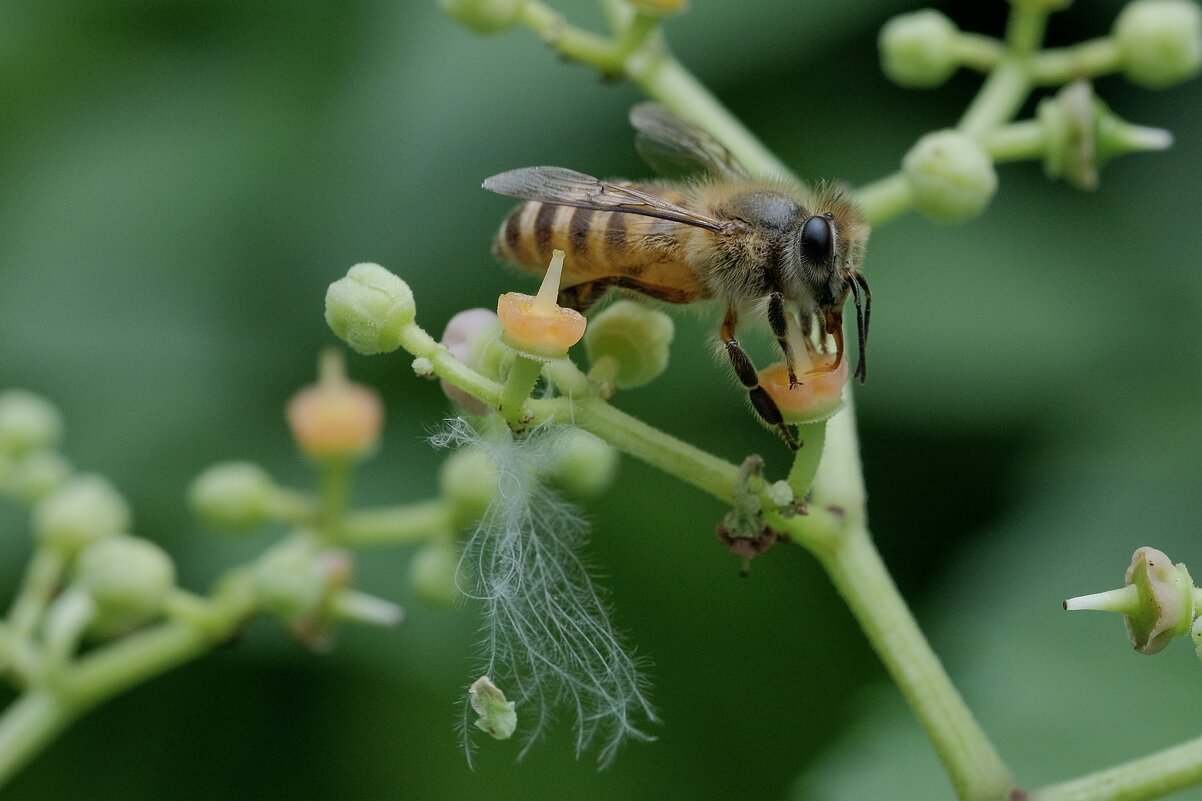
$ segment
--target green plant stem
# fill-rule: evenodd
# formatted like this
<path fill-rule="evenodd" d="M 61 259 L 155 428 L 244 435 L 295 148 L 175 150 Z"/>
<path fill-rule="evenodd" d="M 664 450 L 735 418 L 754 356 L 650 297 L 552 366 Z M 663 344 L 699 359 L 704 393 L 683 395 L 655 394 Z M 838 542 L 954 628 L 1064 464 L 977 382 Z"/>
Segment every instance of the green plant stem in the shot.
<path fill-rule="evenodd" d="M 800 447 L 794 455 L 794 459 L 786 480 L 798 501 L 803 501 L 808 495 L 822 456 L 826 438 L 826 420 L 798 425 L 797 437 Z"/>
<path fill-rule="evenodd" d="M 900 171 L 859 188 L 856 193 L 856 198 L 866 222 L 871 226 L 876 226 L 888 221 L 913 208 L 913 198 L 909 183 L 904 174 Z"/>
<path fill-rule="evenodd" d="M 576 425 L 595 434 L 620 450 L 705 491 L 726 504 L 733 503 L 739 478 L 739 467 L 661 431 L 619 410 L 595 396 L 571 399 L 560 397 L 531 402 L 536 421 L 551 418 L 563 423 Z"/>
<path fill-rule="evenodd" d="M 347 516 L 339 533 L 339 543 L 351 547 L 417 543 L 451 530 L 453 526 L 453 515 L 447 503 L 440 498 L 422 502 L 392 507 L 354 512 Z"/>
<path fill-rule="evenodd" d="M 1118 71 L 1121 65 L 1121 52 L 1114 38 L 1106 37 L 1081 43 L 1072 47 L 1048 49 L 1033 55 L 1030 64 L 1030 76 L 1033 82 L 1040 85 L 1059 85 L 1083 78 L 1095 77 Z"/>
<path fill-rule="evenodd" d="M 1037 120 L 1024 120 L 991 130 L 983 136 L 982 145 L 995 163 L 1000 163 L 1036 159 L 1041 160 L 1046 156 L 1047 146 L 1044 126 Z"/>
<path fill-rule="evenodd" d="M 957 125 L 961 132 L 978 139 L 994 128 L 1013 118 L 1020 108 L 1031 87 L 1024 62 L 1007 56 L 987 78 Z"/>
<path fill-rule="evenodd" d="M 14 642 L 23 642 L 30 637 L 55 590 L 65 567 L 65 561 L 59 552 L 46 546 L 39 545 L 34 551 L 27 565 L 21 588 L 14 602 L 8 619 L 10 636 Z"/>
<path fill-rule="evenodd" d="M 485 377 L 456 359 L 447 348 L 436 341 L 420 326 L 412 322 L 402 330 L 401 341 L 403 348 L 415 357 L 422 357 L 429 360 L 440 378 L 450 384 L 468 393 L 494 408 L 499 404 L 502 388 L 500 384 Z"/>
<path fill-rule="evenodd" d="M 1002 57 L 1005 51 L 1001 42 L 995 38 L 973 33 L 961 32 L 956 41 L 954 50 L 957 62 L 972 69 L 983 72 L 987 72 L 995 67 Z"/>
<path fill-rule="evenodd" d="M 545 362 L 516 353 L 499 399 L 497 410 L 515 432 L 523 430 L 530 422 L 527 418 L 525 406 L 542 373 Z"/>
<path fill-rule="evenodd" d="M 1075 779 L 1035 790 L 1027 794 L 1028 801 L 1144 801 L 1161 797 L 1202 782 L 1202 736 L 1150 755 Z"/>
<path fill-rule="evenodd" d="M 338 535 L 346 508 L 349 484 L 353 464 L 347 458 L 337 457 L 322 459 L 319 465 L 320 481 L 320 517 L 322 534 L 328 539 L 335 539 Z"/>
<path fill-rule="evenodd" d="M 79 711 L 65 704 L 61 698 L 44 688 L 37 688 L 24 693 L 9 705 L 0 717 L 0 786 L 3 786 L 77 717 Z"/>
<path fill-rule="evenodd" d="M 785 521 L 786 530 L 818 558 L 927 733 L 953 783 L 959 798 L 968 801 L 999 801 L 1006 798 L 1013 785 L 1011 775 L 934 654 L 892 580 L 873 543 L 867 528 L 861 525 L 846 527 L 838 537 L 816 540 L 804 527 L 805 516 Z"/>

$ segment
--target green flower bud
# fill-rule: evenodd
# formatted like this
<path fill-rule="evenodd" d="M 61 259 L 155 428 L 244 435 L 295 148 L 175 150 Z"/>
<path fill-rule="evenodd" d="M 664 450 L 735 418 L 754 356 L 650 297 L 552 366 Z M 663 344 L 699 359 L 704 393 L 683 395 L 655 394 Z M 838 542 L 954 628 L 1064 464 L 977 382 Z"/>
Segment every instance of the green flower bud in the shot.
<path fill-rule="evenodd" d="M 1149 88 L 1162 88 L 1194 77 L 1202 67 L 1202 12 L 1193 0 L 1136 0 L 1123 9 L 1115 21 L 1113 34 L 1120 50 L 1121 68 L 1126 77 L 1133 82 Z"/>
<path fill-rule="evenodd" d="M 483 451 L 473 447 L 463 447 L 449 455 L 442 465 L 439 476 L 439 485 L 442 494 L 451 505 L 453 518 L 459 526 L 477 521 L 483 516 L 491 503 L 496 492 L 498 481 L 497 465 Z"/>
<path fill-rule="evenodd" d="M 229 462 L 211 466 L 194 479 L 188 491 L 189 502 L 196 514 L 209 525 L 233 529 L 253 527 L 269 519 L 276 487 L 270 475 L 259 465 L 248 462 Z"/>
<path fill-rule="evenodd" d="M 501 31 L 517 23 L 526 0 L 439 0 L 441 7 L 453 20 L 478 33 L 487 34 Z"/>
<path fill-rule="evenodd" d="M 24 390 L 15 389 L 0 392 L 0 453 L 20 454 L 37 449 L 52 447 L 58 443 L 62 433 L 62 423 L 60 413 L 50 402 L 35 394 Z"/>
<path fill-rule="evenodd" d="M 1195 651 L 1201 661 L 1202 659 L 1202 616 L 1194 621 L 1190 631 L 1190 636 L 1195 648 Z"/>
<path fill-rule="evenodd" d="M 66 483 L 74 470 L 67 459 L 57 452 L 48 450 L 38 450 L 6 464 L 5 476 L 0 482 L 7 486 L 9 492 L 17 498 L 30 503 L 35 502 Z"/>
<path fill-rule="evenodd" d="M 425 544 L 414 556 L 409 566 L 409 576 L 412 588 L 419 598 L 434 606 L 452 607 L 458 604 L 462 597 L 455 580 L 459 558 L 455 543 L 448 540 L 438 540 Z"/>
<path fill-rule="evenodd" d="M 903 159 L 903 170 L 916 206 L 922 213 L 939 222 L 959 222 L 975 217 L 985 209 L 997 189 L 997 177 L 991 160 L 982 147 L 971 138 L 955 130 L 944 130 L 931 133 L 921 138 Z"/>
<path fill-rule="evenodd" d="M 326 321 L 333 332 L 359 353 L 367 355 L 391 352 L 400 347 L 403 329 L 415 320 L 416 308 L 411 289 L 400 278 L 377 264 L 361 263 L 352 267 L 346 276 L 330 285 L 326 295 Z"/>
<path fill-rule="evenodd" d="M 1194 584 L 1184 564 L 1174 565 L 1163 552 L 1149 547 L 1141 547 L 1134 554 L 1122 588 L 1066 600 L 1063 607 L 1070 611 L 1087 609 L 1122 613 L 1131 644 L 1138 652 L 1151 655 L 1161 651 L 1173 638 L 1190 632 L 1194 617 Z"/>
<path fill-rule="evenodd" d="M 669 347 L 674 335 L 673 320 L 663 312 L 640 303 L 628 300 L 621 300 L 611 305 L 592 319 L 585 333 L 584 340 L 588 357 L 598 371 L 604 373 L 603 360 L 613 360 L 609 368 L 613 385 L 620 389 L 635 388 L 649 383 L 665 371 L 669 358 Z"/>
<path fill-rule="evenodd" d="M 35 535 L 42 543 L 54 548 L 65 556 L 72 556 L 91 544 L 127 531 L 131 521 L 131 513 L 127 502 L 107 480 L 97 475 L 82 475 L 72 479 L 60 488 L 37 503 L 32 512 L 32 525 Z"/>
<path fill-rule="evenodd" d="M 515 732 L 517 720 L 514 702 L 508 701 L 502 691 L 496 687 L 488 676 L 482 676 L 469 687 L 469 699 L 472 709 L 479 716 L 474 725 L 494 738 L 500 740 L 508 739 Z"/>
<path fill-rule="evenodd" d="M 893 17 L 881 30 L 878 41 L 881 57 L 882 70 L 889 79 L 902 86 L 917 88 L 928 88 L 940 85 L 953 75 L 960 63 L 957 53 L 957 46 L 960 33 L 952 21 L 940 12 L 930 8 Z"/>
<path fill-rule="evenodd" d="M 1078 81 L 1064 87 L 1054 97 L 1045 99 L 1038 106 L 1037 117 L 1043 130 L 1045 144 L 1043 166 L 1049 178 L 1062 178 L 1078 189 L 1091 190 L 1097 188 L 1099 167 L 1114 156 L 1133 152 L 1166 149 L 1173 140 L 1167 131 L 1132 125 L 1119 118 L 1101 101 L 1096 98 L 1088 81 Z"/>
<path fill-rule="evenodd" d="M 316 615 L 327 595 L 326 576 L 316 552 L 304 543 L 288 542 L 265 553 L 255 564 L 253 578 L 256 595 L 262 608 L 290 623 L 294 623 Z"/>
<path fill-rule="evenodd" d="M 616 475 L 619 459 L 619 453 L 602 439 L 584 429 L 570 428 L 564 431 L 558 444 L 557 455 L 550 477 L 554 484 L 569 494 L 581 498 L 592 498 L 600 496 L 611 486 Z"/>
<path fill-rule="evenodd" d="M 77 581 L 95 602 L 97 613 L 92 623 L 92 631 L 102 636 L 113 636 L 148 622 L 161 614 L 167 599 L 175 585 L 175 568 L 169 555 L 158 546 L 146 540 L 122 535 L 91 544 L 80 553 L 76 569 Z"/>

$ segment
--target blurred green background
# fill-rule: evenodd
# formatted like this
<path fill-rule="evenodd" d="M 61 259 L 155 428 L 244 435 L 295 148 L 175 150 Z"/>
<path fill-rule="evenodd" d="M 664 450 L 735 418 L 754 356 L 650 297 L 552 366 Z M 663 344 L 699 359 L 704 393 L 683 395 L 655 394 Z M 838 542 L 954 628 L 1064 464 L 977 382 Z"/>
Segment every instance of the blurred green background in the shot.
<path fill-rule="evenodd" d="M 175 553 L 184 585 L 203 589 L 226 566 L 260 551 L 272 534 L 234 541 L 201 530 L 182 500 L 189 478 L 216 460 L 254 458 L 287 483 L 311 481 L 281 420 L 282 401 L 314 374 L 316 351 L 334 340 L 321 319 L 324 288 L 357 261 L 378 261 L 405 277 L 418 297 L 419 320 L 436 333 L 453 313 L 531 282 L 494 264 L 487 243 L 509 203 L 477 188 L 487 174 L 544 162 L 604 175 L 643 176 L 624 116 L 638 93 L 558 60 L 525 29 L 481 39 L 446 21 L 433 2 L 197 0 L 10 0 L 0 7 L 0 387 L 24 386 L 59 402 L 68 423 L 67 453 L 80 468 L 107 474 L 134 502 L 137 531 Z M 1034 164 L 1004 167 L 997 199 L 984 218 L 952 229 L 907 216 L 874 232 L 866 265 L 876 299 L 869 383 L 857 394 L 874 532 L 899 584 L 1000 750 L 1028 786 L 1063 778 L 1202 733 L 1202 667 L 1182 642 L 1154 660 L 1131 655 L 1117 618 L 1060 613 L 1061 598 L 1117 585 L 1133 549 L 1149 543 L 1190 564 L 1202 564 L 1200 379 L 1202 118 L 1198 82 L 1156 93 L 1106 78 L 1098 90 L 1122 117 L 1174 131 L 1173 151 L 1112 162 L 1092 195 L 1047 182 Z M 612 590 L 617 619 L 652 665 L 659 742 L 627 746 L 607 772 L 573 756 L 566 723 L 517 764 L 515 743 L 482 743 L 475 772 L 467 770 L 453 727 L 472 665 L 475 614 L 424 608 L 405 588 L 406 551 L 382 550 L 361 561 L 360 586 L 406 605 L 409 619 L 396 631 L 346 629 L 331 657 L 307 654 L 270 622 L 255 623 L 235 645 L 114 700 L 72 728 L 4 791 L 9 799 L 307 798 L 422 799 L 782 798 L 933 799 L 952 795 L 919 731 L 815 563 L 797 548 L 775 548 L 745 578 L 711 534 L 722 507 L 628 459 L 616 488 L 588 510 L 595 524 L 591 553 Z M 952 124 L 980 82 L 966 73 L 934 93 L 891 87 L 876 68 L 875 31 L 906 2 L 696 2 L 667 28 L 678 55 L 801 175 L 863 183 L 891 172 L 919 134 Z M 733 460 L 757 450 L 780 472 L 787 453 L 754 419 L 709 345 L 714 316 L 681 312 L 671 368 L 654 386 L 619 396 L 618 405 Z M 351 374 L 383 391 L 388 413 L 384 447 L 354 488 L 363 505 L 421 499 L 433 492 L 438 455 L 421 441 L 448 410 L 436 386 L 415 379 L 405 357 L 350 357 Z M 0 508 L 0 587 L 14 588 L 29 549 L 24 514 Z M 1053 19 L 1052 43 L 1104 34 L 1120 3 L 1087 2 Z M 1000 33 L 1007 4 L 958 2 L 941 7 L 965 29 Z M 583 24 L 600 18 L 584 0 L 558 5 Z"/>

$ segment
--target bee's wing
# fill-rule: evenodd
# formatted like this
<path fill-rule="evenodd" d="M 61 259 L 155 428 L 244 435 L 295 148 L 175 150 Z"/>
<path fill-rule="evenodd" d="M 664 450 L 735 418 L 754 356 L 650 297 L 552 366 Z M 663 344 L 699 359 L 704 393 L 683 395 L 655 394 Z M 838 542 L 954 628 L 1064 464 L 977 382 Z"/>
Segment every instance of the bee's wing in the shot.
<path fill-rule="evenodd" d="M 635 147 L 647 163 L 662 175 L 673 177 L 699 172 L 720 178 L 748 178 L 749 174 L 726 147 L 700 126 L 685 120 L 656 102 L 644 102 L 634 106 L 630 112 L 630 122 L 636 130 Z"/>
<path fill-rule="evenodd" d="M 673 221 L 718 232 L 726 227 L 724 223 L 709 216 L 677 205 L 637 188 L 600 180 L 594 177 L 565 168 L 545 166 L 538 166 L 514 170 L 492 176 L 483 182 L 484 189 L 503 195 L 521 199 L 609 212 L 624 212 Z"/>

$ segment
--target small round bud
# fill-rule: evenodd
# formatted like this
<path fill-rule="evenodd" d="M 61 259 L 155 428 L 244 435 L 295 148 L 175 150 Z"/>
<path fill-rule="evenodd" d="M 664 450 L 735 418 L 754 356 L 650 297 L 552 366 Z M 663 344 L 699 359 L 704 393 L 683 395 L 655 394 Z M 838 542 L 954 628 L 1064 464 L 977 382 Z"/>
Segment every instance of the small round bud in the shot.
<path fill-rule="evenodd" d="M 541 360 L 563 359 L 569 349 L 581 339 L 585 332 L 586 321 L 583 315 L 573 309 L 558 306 L 556 302 L 565 255 L 562 250 L 554 250 L 552 259 L 538 294 L 534 296 L 514 292 L 506 293 L 499 298 L 497 311 L 506 344 L 525 355 Z"/>
<path fill-rule="evenodd" d="M 488 309 L 476 308 L 458 312 L 448 322 L 440 341 L 456 359 L 479 372 L 490 374 L 487 370 L 494 366 L 486 355 L 490 344 L 496 341 L 500 330 L 500 324 L 496 313 Z M 440 381 L 441 387 L 448 398 L 460 405 L 467 412 L 479 415 L 486 413 L 489 409 L 487 405 L 465 392 L 445 381 Z"/>
<path fill-rule="evenodd" d="M 665 370 L 669 359 L 669 347 L 674 335 L 673 320 L 664 312 L 630 300 L 621 300 L 614 303 L 592 319 L 584 336 L 586 351 L 591 362 L 596 365 L 603 359 L 612 359 L 616 368 L 612 381 L 614 386 L 620 389 L 634 388 L 648 384 Z"/>
<path fill-rule="evenodd" d="M 194 479 L 188 491 L 189 502 L 195 512 L 207 523 L 216 527 L 233 528 L 247 528 L 268 520 L 276 487 L 269 474 L 259 465 L 248 462 L 230 462 L 211 466 Z"/>
<path fill-rule="evenodd" d="M 83 475 L 76 477 L 37 503 L 32 512 L 32 527 L 39 541 L 70 557 L 91 544 L 127 531 L 131 521 L 131 513 L 127 502 L 107 480 L 97 475 Z"/>
<path fill-rule="evenodd" d="M 413 589 L 419 598 L 434 606 L 449 607 L 456 605 L 463 598 L 455 580 L 459 559 L 459 555 L 453 542 L 446 540 L 438 540 L 428 543 L 415 553 L 409 567 L 409 578 Z"/>
<path fill-rule="evenodd" d="M 491 680 L 488 676 L 482 676 L 469 687 L 469 701 L 473 711 L 479 716 L 474 725 L 494 738 L 501 740 L 508 739 L 516 729 L 517 719 L 514 702 L 507 700 L 505 695 Z"/>
<path fill-rule="evenodd" d="M 496 464 L 480 449 L 473 447 L 463 447 L 449 455 L 440 468 L 439 484 L 442 495 L 451 504 L 454 520 L 461 525 L 476 522 L 485 514 L 495 495 L 498 483 L 498 470 Z"/>
<path fill-rule="evenodd" d="M 15 497 L 30 503 L 35 502 L 63 485 L 72 474 L 73 469 L 69 461 L 58 452 L 47 450 L 39 450 L 28 454 L 8 464 L 10 469 L 3 481 Z"/>
<path fill-rule="evenodd" d="M 997 189 L 997 178 L 991 159 L 977 142 L 958 131 L 944 130 L 931 133 L 921 138 L 903 159 L 903 171 L 909 185 L 916 207 L 931 219 L 942 222 L 959 222 L 978 216 L 986 207 Z"/>
<path fill-rule="evenodd" d="M 1175 637 L 1183 635 L 1189 631 L 1193 620 L 1194 586 L 1188 572 L 1183 564 L 1174 565 L 1164 553 L 1154 548 L 1142 547 L 1135 552 L 1126 574 L 1126 583 L 1137 587 L 1140 607 L 1124 617 L 1128 635 L 1135 649 L 1141 653 L 1152 654 L 1159 652 Z"/>
<path fill-rule="evenodd" d="M 306 454 L 315 458 L 351 458 L 364 456 L 373 449 L 378 441 L 383 423 L 383 405 L 377 392 L 365 386 L 351 383 L 346 379 L 341 353 L 334 349 L 327 349 L 321 357 L 319 382 L 303 389 L 289 400 L 286 410 L 286 417 L 294 438 Z"/>
<path fill-rule="evenodd" d="M 438 0 L 445 13 L 457 22 L 478 33 L 485 34 L 499 32 L 516 24 L 520 17 L 525 0 Z"/>
<path fill-rule="evenodd" d="M 1121 53 L 1121 68 L 1125 76 L 1133 82 L 1149 88 L 1162 88 L 1194 77 L 1202 68 L 1202 11 L 1193 0 L 1136 0 L 1125 7 L 1115 21 L 1113 32 Z"/>
<path fill-rule="evenodd" d="M 792 424 L 812 423 L 827 419 L 835 414 L 842 407 L 842 390 L 848 379 L 848 369 L 846 359 L 835 370 L 804 379 L 801 383 L 791 387 L 787 364 L 778 361 L 759 372 L 760 385 L 777 405 L 785 422 Z"/>
<path fill-rule="evenodd" d="M 352 267 L 346 276 L 331 284 L 326 293 L 325 304 L 326 321 L 333 332 L 354 350 L 365 355 L 391 352 L 400 347 L 404 328 L 414 321 L 416 312 L 414 297 L 408 285 L 397 276 L 377 264 L 361 263 Z"/>
<path fill-rule="evenodd" d="M 681 13 L 686 10 L 689 0 L 629 0 L 631 6 L 641 13 L 650 16 L 662 17 Z"/>
<path fill-rule="evenodd" d="M 96 603 L 97 615 L 92 625 L 93 631 L 104 636 L 112 636 L 142 625 L 161 614 L 166 601 L 175 584 L 175 568 L 169 555 L 157 545 L 146 540 L 123 535 L 96 542 L 81 552 L 76 567 L 77 580 Z"/>
<path fill-rule="evenodd" d="M 254 566 L 253 579 L 256 597 L 263 609 L 282 618 L 291 623 L 315 615 L 327 594 L 326 580 L 316 553 L 310 548 L 298 543 L 287 543 L 264 554 Z"/>
<path fill-rule="evenodd" d="M 960 33 L 952 21 L 942 13 L 933 9 L 926 9 L 893 17 L 881 30 L 878 41 L 881 57 L 882 69 L 886 76 L 901 86 L 916 88 L 928 88 L 940 85 L 953 75 L 960 64 L 956 50 Z"/>
<path fill-rule="evenodd" d="M 578 498 L 595 498 L 603 494 L 612 484 L 617 473 L 619 453 L 606 442 L 590 432 L 576 428 L 569 428 L 563 432 L 557 446 L 557 457 L 549 478 L 561 489 Z"/>
<path fill-rule="evenodd" d="M 62 432 L 62 420 L 57 408 L 42 397 L 24 390 L 15 389 L 0 392 L 0 453 L 20 454 L 37 449 L 52 447 L 58 443 Z"/>

